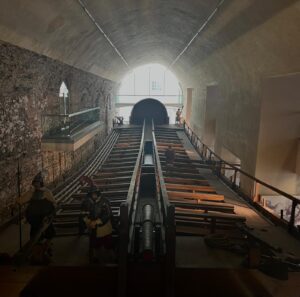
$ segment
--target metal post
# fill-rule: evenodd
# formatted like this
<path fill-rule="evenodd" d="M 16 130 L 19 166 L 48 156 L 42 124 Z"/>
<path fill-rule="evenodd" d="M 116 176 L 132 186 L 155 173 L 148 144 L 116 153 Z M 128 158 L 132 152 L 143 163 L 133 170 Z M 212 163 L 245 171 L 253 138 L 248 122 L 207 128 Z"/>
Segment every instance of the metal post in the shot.
<path fill-rule="evenodd" d="M 223 162 L 221 159 L 219 162 L 219 167 L 217 173 L 217 174 L 220 178 L 221 174 L 222 166 Z"/>
<path fill-rule="evenodd" d="M 167 217 L 166 244 L 166 266 L 167 264 L 166 271 L 166 296 L 169 297 L 173 297 L 174 295 L 175 279 L 175 268 L 176 246 L 176 238 L 175 215 L 175 209 L 174 205 L 170 205 L 167 209 Z"/>
<path fill-rule="evenodd" d="M 18 214 L 19 232 L 19 245 L 20 251 L 22 248 L 22 219 L 21 206 L 19 203 L 18 208 Z M 20 199 L 21 195 L 21 177 L 20 162 L 20 158 L 18 158 L 17 175 L 17 182 L 18 196 Z"/>
<path fill-rule="evenodd" d="M 128 244 L 129 232 L 128 211 L 128 205 L 127 203 L 123 203 L 120 207 L 120 230 L 119 259 L 118 280 L 118 296 L 120 297 L 124 297 L 128 294 L 126 294 L 127 286 L 127 262 Z"/>
<path fill-rule="evenodd" d="M 233 182 L 232 186 L 234 190 L 236 187 L 236 183 L 237 171 L 235 168 L 234 173 Z"/>
<path fill-rule="evenodd" d="M 289 228 L 288 226 L 289 232 L 292 232 L 293 228 L 294 230 L 295 218 L 295 214 L 296 208 L 298 204 L 299 203 L 295 200 L 293 200 L 292 204 L 291 217 L 290 215 Z"/>

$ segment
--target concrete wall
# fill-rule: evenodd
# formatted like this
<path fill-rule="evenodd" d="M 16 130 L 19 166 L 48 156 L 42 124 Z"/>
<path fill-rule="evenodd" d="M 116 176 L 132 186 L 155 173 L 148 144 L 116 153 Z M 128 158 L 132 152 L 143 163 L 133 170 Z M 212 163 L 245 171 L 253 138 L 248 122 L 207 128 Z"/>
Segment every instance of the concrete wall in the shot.
<path fill-rule="evenodd" d="M 256 168 L 256 176 L 270 184 L 294 195 L 300 194 L 300 176 L 297 172 L 298 142 L 300 135 L 300 73 L 274 77 L 272 77 L 264 80 L 263 87 L 262 100 L 260 118 L 259 135 Z M 261 189 L 261 194 L 267 194 L 266 189 Z"/>
<path fill-rule="evenodd" d="M 114 83 L 97 76 L 93 75 L 48 58 L 3 42 L 0 42 L 0 152 L 0 222 L 9 215 L 9 208 L 14 202 L 17 192 L 17 181 L 16 177 L 17 167 L 17 160 L 20 159 L 20 165 L 22 173 L 22 179 L 21 188 L 22 192 L 27 190 L 34 175 L 43 168 L 48 169 L 47 183 L 61 179 L 89 156 L 104 137 L 106 133 L 111 126 L 114 106 L 111 102 L 114 95 Z M 42 113 L 51 113 L 57 111 L 59 91 L 62 80 L 66 82 L 69 90 L 72 111 L 80 111 L 83 93 L 88 93 L 89 106 L 100 106 L 100 119 L 103 123 L 101 133 L 73 153 L 55 152 L 41 152 L 41 139 L 42 135 L 41 118 Z M 106 120 L 109 126 L 105 125 Z"/>
<path fill-rule="evenodd" d="M 190 71 L 193 75 L 195 81 L 190 86 L 197 90 L 193 99 L 192 118 L 192 126 L 197 134 L 204 137 L 205 116 L 203 114 L 206 107 L 206 89 L 208 85 L 218 84 L 223 103 L 219 107 L 220 111 L 216 125 L 216 152 L 220 153 L 219 147 L 226 147 L 241 159 L 242 168 L 251 174 L 255 174 L 256 163 L 262 87 L 262 82 L 265 77 L 300 71 L 300 36 L 299 32 L 300 20 L 300 10 L 299 1 L 251 1 L 242 0 L 228 2 L 214 19 L 189 50 L 188 55 L 192 65 Z"/>
<path fill-rule="evenodd" d="M 205 105 L 205 115 L 204 130 L 203 139 L 202 137 L 203 142 L 211 148 L 214 149 L 215 145 L 216 138 L 217 120 L 222 112 L 222 99 L 219 88 L 217 85 L 210 85 L 212 86 L 207 86 L 207 91 Z"/>

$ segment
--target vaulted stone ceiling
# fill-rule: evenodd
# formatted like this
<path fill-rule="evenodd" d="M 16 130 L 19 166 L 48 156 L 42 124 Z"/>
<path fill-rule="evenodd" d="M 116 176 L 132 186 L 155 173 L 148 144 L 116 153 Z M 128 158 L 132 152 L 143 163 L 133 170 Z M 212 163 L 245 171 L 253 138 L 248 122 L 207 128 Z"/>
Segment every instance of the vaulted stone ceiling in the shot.
<path fill-rule="evenodd" d="M 90 72 L 114 80 L 119 80 L 128 68 L 99 31 L 84 11 L 78 0 L 1 0 L 0 13 L 0 39 L 45 55 Z M 92 0 L 81 0 L 86 7 L 127 61 L 130 68 L 150 62 L 158 62 L 168 66 L 184 48 L 219 3 L 220 0 Z M 225 0 L 220 9 L 205 29 L 181 58 L 174 67 L 175 73 L 180 76 L 188 75 L 193 68 L 200 67 L 201 63 L 212 54 L 253 29 L 297 1 L 293 0 Z"/>

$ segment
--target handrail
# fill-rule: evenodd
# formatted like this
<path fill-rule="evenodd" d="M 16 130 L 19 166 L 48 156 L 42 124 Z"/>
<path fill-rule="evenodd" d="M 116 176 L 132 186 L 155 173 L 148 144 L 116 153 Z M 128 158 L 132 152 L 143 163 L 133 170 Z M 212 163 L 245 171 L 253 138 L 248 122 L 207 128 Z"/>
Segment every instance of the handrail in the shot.
<path fill-rule="evenodd" d="M 129 211 L 128 216 L 129 214 L 129 217 L 132 212 L 132 204 L 135 193 L 136 187 L 137 178 L 140 167 L 141 162 L 142 158 L 144 141 L 145 126 L 145 122 L 144 120 L 142 134 L 140 143 L 139 152 L 137 158 L 137 159 L 133 172 L 131 180 L 130 185 L 127 196 L 126 203 L 127 203 L 129 208 Z"/>
<path fill-rule="evenodd" d="M 118 296 L 126 297 L 127 277 L 127 261 L 128 247 L 130 239 L 130 220 L 132 216 L 134 202 L 134 198 L 136 194 L 136 189 L 137 179 L 140 168 L 144 143 L 145 122 L 144 120 L 143 126 L 142 135 L 137 159 L 132 176 L 127 196 L 126 202 L 122 203 L 120 207 L 120 217 L 119 240 L 119 259 L 118 282 Z"/>
<path fill-rule="evenodd" d="M 262 185 L 271 190 L 279 194 L 292 201 L 292 208 L 291 215 L 289 223 L 289 230 L 291 231 L 294 227 L 295 217 L 295 213 L 296 207 L 300 204 L 300 200 L 297 198 L 259 179 L 246 172 L 234 165 L 229 163 L 223 159 L 219 156 L 205 144 L 201 141 L 197 134 L 195 134 L 193 130 L 189 127 L 184 120 L 183 126 L 184 124 L 184 130 L 189 139 L 203 159 L 217 162 L 218 161 L 212 160 L 212 156 L 213 157 L 219 160 L 221 169 L 222 164 L 229 166 L 233 170 L 235 171 L 234 177 L 236 178 L 236 173 L 238 172 L 247 177 L 256 183 Z M 209 158 L 205 157 L 203 153 L 204 149 L 209 152 Z M 199 150 L 198 142 L 202 145 L 202 151 Z M 283 218 L 280 219 L 283 220 Z"/>
<path fill-rule="evenodd" d="M 69 114 L 42 114 L 42 116 L 52 116 L 65 117 L 69 117 L 69 118 L 79 115 L 90 112 L 96 110 L 100 110 L 100 107 L 93 107 L 95 108 L 91 108 L 84 110 Z"/>
<path fill-rule="evenodd" d="M 156 139 L 154 130 L 152 131 L 153 141 L 153 145 L 155 156 L 157 171 L 159 179 L 160 186 L 162 194 L 162 197 L 164 209 L 164 216 L 167 217 L 167 210 L 170 205 L 171 205 L 168 199 L 167 189 L 166 188 L 163 176 L 160 160 L 158 152 Z"/>
<path fill-rule="evenodd" d="M 164 181 L 163 174 L 156 142 L 154 122 L 152 120 L 152 131 L 153 147 L 155 159 L 156 169 L 159 179 L 160 193 L 163 206 L 163 220 L 165 231 L 164 239 L 166 246 L 166 279 L 167 285 L 166 292 L 166 296 L 174 296 L 175 269 L 176 239 L 176 234 L 175 211 L 175 207 L 169 201 L 166 186 Z"/>

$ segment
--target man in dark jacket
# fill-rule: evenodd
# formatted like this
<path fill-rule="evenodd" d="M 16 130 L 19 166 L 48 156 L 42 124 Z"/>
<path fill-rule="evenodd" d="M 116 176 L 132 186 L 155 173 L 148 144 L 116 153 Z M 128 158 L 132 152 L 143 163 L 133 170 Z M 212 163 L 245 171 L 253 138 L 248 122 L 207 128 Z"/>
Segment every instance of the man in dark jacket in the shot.
<path fill-rule="evenodd" d="M 40 171 L 34 178 L 32 182 L 32 188 L 27 192 L 19 198 L 17 199 L 17 203 L 22 204 L 28 203 L 28 205 L 25 213 L 27 221 L 28 221 L 31 227 L 30 232 L 30 239 L 32 239 L 37 235 L 43 224 L 45 217 L 49 216 L 54 215 L 55 211 L 56 203 L 51 191 L 44 186 L 43 176 Z M 55 234 L 54 228 L 51 222 L 48 227 L 43 234 L 46 239 L 50 240 Z"/>

